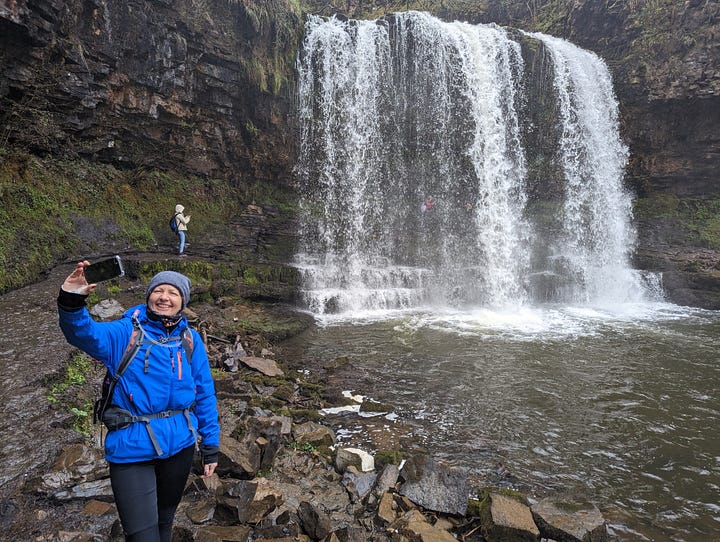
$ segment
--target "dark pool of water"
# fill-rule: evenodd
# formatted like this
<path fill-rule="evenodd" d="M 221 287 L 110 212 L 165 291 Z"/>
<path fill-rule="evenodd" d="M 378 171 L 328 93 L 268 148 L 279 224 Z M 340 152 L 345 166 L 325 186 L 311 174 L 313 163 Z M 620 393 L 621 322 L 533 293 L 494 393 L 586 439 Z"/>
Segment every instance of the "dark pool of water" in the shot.
<path fill-rule="evenodd" d="M 537 497 L 557 491 L 576 491 L 590 497 L 604 512 L 615 540 L 705 542 L 720 539 L 720 365 L 716 356 L 720 329 L 720 314 L 664 305 L 625 308 L 617 311 L 548 307 L 503 314 L 490 312 L 400 315 L 388 315 L 373 321 L 340 321 L 319 329 L 288 345 L 299 359 L 329 359 L 346 355 L 355 374 L 353 392 L 393 404 L 400 418 L 418 423 L 415 437 L 436 455 L 467 468 L 479 480 L 489 474 L 500 461 Z M 348 439 L 363 439 L 361 434 L 350 432 Z"/>

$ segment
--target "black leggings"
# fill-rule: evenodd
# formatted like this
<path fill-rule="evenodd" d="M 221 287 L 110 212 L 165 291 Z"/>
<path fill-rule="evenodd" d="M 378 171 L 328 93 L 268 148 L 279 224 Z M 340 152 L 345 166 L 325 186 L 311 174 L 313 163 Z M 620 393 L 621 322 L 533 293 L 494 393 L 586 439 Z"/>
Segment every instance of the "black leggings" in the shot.
<path fill-rule="evenodd" d="M 194 454 L 193 445 L 168 458 L 132 463 L 109 463 L 111 482 L 116 504 L 127 542 L 171 542 L 173 521 L 176 509 L 180 502 L 190 470 Z"/>

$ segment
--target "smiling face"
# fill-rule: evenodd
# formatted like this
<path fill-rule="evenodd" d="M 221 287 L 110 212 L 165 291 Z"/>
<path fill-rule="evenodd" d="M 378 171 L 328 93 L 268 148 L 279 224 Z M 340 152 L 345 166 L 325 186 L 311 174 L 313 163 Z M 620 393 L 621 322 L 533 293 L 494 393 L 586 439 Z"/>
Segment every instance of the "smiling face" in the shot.
<path fill-rule="evenodd" d="M 163 316 L 176 316 L 182 309 L 183 301 L 182 296 L 179 290 L 173 286 L 166 284 L 160 284 L 152 290 L 148 298 L 147 305 L 154 312 Z"/>

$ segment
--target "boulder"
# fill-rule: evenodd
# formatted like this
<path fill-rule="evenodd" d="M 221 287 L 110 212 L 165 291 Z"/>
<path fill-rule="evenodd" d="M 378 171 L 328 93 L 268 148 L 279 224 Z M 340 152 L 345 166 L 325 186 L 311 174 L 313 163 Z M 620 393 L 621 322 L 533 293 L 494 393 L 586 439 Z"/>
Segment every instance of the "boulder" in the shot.
<path fill-rule="evenodd" d="M 328 536 L 332 529 L 332 523 L 330 517 L 324 512 L 314 505 L 306 501 L 302 501 L 297 511 L 301 526 L 304 532 L 312 538 L 318 540 Z"/>
<path fill-rule="evenodd" d="M 196 503 L 194 503 L 188 506 L 185 512 L 188 518 L 195 524 L 204 524 L 209 522 L 214 518 L 216 505 L 214 501 L 203 500 Z"/>
<path fill-rule="evenodd" d="M 247 448 L 255 451 L 259 456 L 259 469 L 265 469 L 271 466 L 278 452 L 286 442 L 291 432 L 292 422 L 291 418 L 280 416 L 260 416 L 249 419 L 247 426 L 247 431 L 240 442 Z"/>
<path fill-rule="evenodd" d="M 354 448 L 339 448 L 336 452 L 336 459 L 335 459 L 337 470 L 342 473 L 346 471 L 349 466 L 354 466 L 359 472 L 369 472 L 374 470 L 374 459 L 370 454 L 360 449 Z"/>
<path fill-rule="evenodd" d="M 263 479 L 252 481 L 241 480 L 232 485 L 226 485 L 218 494 L 216 511 L 219 521 L 225 523 L 257 523 L 283 502 L 283 495 Z"/>
<path fill-rule="evenodd" d="M 116 299 L 103 299 L 88 310 L 90 314 L 102 320 L 113 320 L 120 317 L 124 314 L 125 310 L 121 304 Z"/>
<path fill-rule="evenodd" d="M 78 443 L 68 446 L 61 450 L 49 472 L 42 476 L 36 490 L 42 494 L 51 494 L 55 492 L 68 492 L 69 487 L 109 477 L 109 470 L 101 450 Z"/>
<path fill-rule="evenodd" d="M 376 498 L 380 498 L 385 493 L 396 485 L 399 477 L 399 466 L 392 464 L 387 464 L 383 469 L 375 484 L 373 491 Z"/>
<path fill-rule="evenodd" d="M 397 507 L 392 494 L 386 491 L 380 498 L 376 513 L 376 519 L 380 525 L 385 526 L 394 522 L 397 518 Z"/>
<path fill-rule="evenodd" d="M 250 477 L 255 475 L 260 467 L 261 454 L 258 446 L 253 443 L 241 443 L 232 437 L 224 433 L 221 433 L 219 450 L 218 465 L 216 471 L 219 475 L 230 475 L 239 478 Z"/>
<path fill-rule="evenodd" d="M 197 542 L 247 542 L 251 531 L 250 527 L 244 526 L 207 526 L 199 529 L 194 540 Z"/>
<path fill-rule="evenodd" d="M 209 491 L 214 493 L 222 487 L 222 481 L 216 473 L 207 478 L 203 478 L 191 474 L 188 481 L 185 492 L 192 491 Z"/>
<path fill-rule="evenodd" d="M 559 542 L 606 542 L 608 538 L 606 522 L 598 508 L 593 504 L 582 498 L 553 496 L 544 499 L 532 507 L 532 512 L 536 523 L 543 537 L 553 539 Z"/>
<path fill-rule="evenodd" d="M 483 506 L 489 506 L 489 513 L 483 515 L 484 521 L 482 527 L 482 531 L 487 542 L 502 542 L 509 540 L 516 542 L 537 542 L 540 537 L 540 532 L 534 521 L 530 508 L 517 500 L 502 494 L 491 493 Z"/>
<path fill-rule="evenodd" d="M 469 487 L 466 470 L 458 468 L 453 468 L 437 463 L 431 458 L 427 456 L 416 456 L 407 461 L 400 472 L 400 476 L 404 481 L 400 488 L 400 493 L 419 505 L 426 509 L 448 514 L 463 515 L 467 510 Z"/>
<path fill-rule="evenodd" d="M 111 485 L 109 477 L 104 479 L 98 480 L 74 485 L 66 489 L 60 490 L 51 495 L 53 499 L 60 501 L 65 501 L 83 499 L 111 500 L 113 497 Z"/>
<path fill-rule="evenodd" d="M 343 474 L 342 483 L 350 495 L 351 501 L 355 503 L 359 503 L 363 501 L 367 495 L 369 495 L 377 479 L 377 474 L 373 472 L 362 473 L 357 471 L 354 467 L 350 466 L 347 471 Z"/>
<path fill-rule="evenodd" d="M 331 446 L 335 444 L 336 440 L 335 433 L 329 428 L 323 425 L 313 422 L 307 422 L 293 427 L 293 436 L 295 440 L 299 445 L 308 444 L 315 446 Z"/>
<path fill-rule="evenodd" d="M 250 368 L 260 372 L 265 375 L 271 377 L 280 376 L 284 374 L 275 361 L 268 359 L 257 357 L 248 356 L 246 357 L 241 357 L 240 361 Z"/>
<path fill-rule="evenodd" d="M 412 510 L 407 512 L 393 523 L 390 528 L 398 532 L 409 540 L 424 542 L 457 542 L 457 539 L 445 530 L 439 529 L 428 523 L 424 515 L 418 510 Z"/>

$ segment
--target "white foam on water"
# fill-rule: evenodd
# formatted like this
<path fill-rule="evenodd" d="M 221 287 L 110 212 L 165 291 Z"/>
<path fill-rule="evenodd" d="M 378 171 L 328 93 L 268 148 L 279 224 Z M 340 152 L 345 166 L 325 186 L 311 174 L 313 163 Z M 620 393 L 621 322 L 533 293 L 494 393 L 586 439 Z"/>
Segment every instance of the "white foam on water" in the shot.
<path fill-rule="evenodd" d="M 560 305 L 507 307 L 503 309 L 494 309 L 482 307 L 464 310 L 430 307 L 401 310 L 372 310 L 349 312 L 331 315 L 315 315 L 319 326 L 368 325 L 380 322 L 390 322 L 399 333 L 412 333 L 424 329 L 462 336 L 505 336 L 520 340 L 540 340 L 552 338 L 591 336 L 613 328 L 619 332 L 631 332 L 637 328 L 649 328 L 664 322 L 711 319 L 716 317 L 714 312 L 690 307 L 685 307 L 664 303 L 630 303 L 598 306 L 580 306 Z M 668 329 L 662 333 L 671 333 Z"/>

